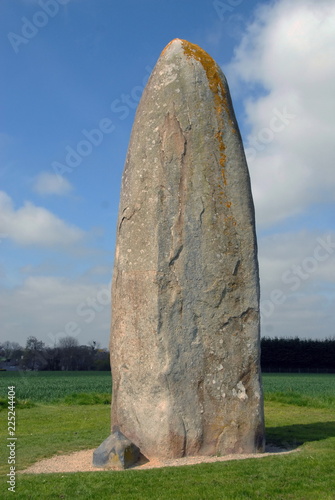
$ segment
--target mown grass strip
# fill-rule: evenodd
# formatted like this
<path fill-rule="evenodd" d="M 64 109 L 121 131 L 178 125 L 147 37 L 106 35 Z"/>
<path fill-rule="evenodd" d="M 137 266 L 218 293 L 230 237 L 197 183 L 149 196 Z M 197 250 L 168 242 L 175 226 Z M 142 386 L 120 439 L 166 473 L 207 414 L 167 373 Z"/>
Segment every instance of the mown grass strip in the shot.
<path fill-rule="evenodd" d="M 335 408 L 335 397 L 325 395 L 320 397 L 314 397 L 306 395 L 299 394 L 298 392 L 276 392 L 272 393 L 265 393 L 265 400 L 271 402 L 276 402 L 309 408 Z"/>
<path fill-rule="evenodd" d="M 334 500 L 335 482 L 333 467 L 335 456 L 335 412 L 330 410 L 306 408 L 278 403 L 266 403 L 267 438 L 282 443 L 293 444 L 298 439 L 302 446 L 301 451 L 289 455 L 239 461 L 141 471 L 75 473 L 27 475 L 18 475 L 16 497 L 21 500 L 35 498 L 60 499 L 82 499 L 157 500 L 238 500 L 242 499 L 301 500 Z M 29 410 L 18 412 L 18 431 L 19 445 L 18 464 L 21 469 L 41 458 L 96 446 L 109 434 L 109 407 L 104 405 L 80 406 L 41 405 Z M 11 498 L 10 493 L 4 492 L 3 499 Z"/>

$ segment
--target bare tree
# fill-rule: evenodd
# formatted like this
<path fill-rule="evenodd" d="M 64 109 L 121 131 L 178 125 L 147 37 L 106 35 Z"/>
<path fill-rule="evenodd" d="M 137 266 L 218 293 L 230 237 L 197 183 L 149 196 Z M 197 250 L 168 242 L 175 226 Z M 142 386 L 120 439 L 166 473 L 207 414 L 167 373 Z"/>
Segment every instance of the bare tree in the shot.
<path fill-rule="evenodd" d="M 27 340 L 24 354 L 23 359 L 23 366 L 32 370 L 36 370 L 39 369 L 47 364 L 47 361 L 45 353 L 45 346 L 43 342 L 38 340 L 35 336 L 29 336 Z"/>
<path fill-rule="evenodd" d="M 60 338 L 58 343 L 58 347 L 61 349 L 67 349 L 74 348 L 79 346 L 79 342 L 78 341 L 75 337 L 67 336 L 66 337 Z"/>
<path fill-rule="evenodd" d="M 68 336 L 60 339 L 58 345 L 59 352 L 60 356 L 60 363 L 63 370 L 75 370 L 78 368 L 78 364 L 80 359 L 80 348 L 78 340 L 74 337 Z"/>
<path fill-rule="evenodd" d="M 1 353 L 6 360 L 10 360 L 13 358 L 14 354 L 20 351 L 20 352 L 24 349 L 16 342 L 6 341 L 2 343 L 1 342 L 0 347 Z"/>

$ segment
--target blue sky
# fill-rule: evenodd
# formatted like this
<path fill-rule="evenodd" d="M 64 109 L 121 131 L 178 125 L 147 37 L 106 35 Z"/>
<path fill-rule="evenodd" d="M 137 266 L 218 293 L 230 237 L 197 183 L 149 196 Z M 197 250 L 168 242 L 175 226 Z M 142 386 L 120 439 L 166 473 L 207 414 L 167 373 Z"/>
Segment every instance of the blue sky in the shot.
<path fill-rule="evenodd" d="M 184 38 L 203 47 L 220 65 L 227 76 L 248 159 L 256 210 L 262 297 L 262 335 L 321 338 L 334 336 L 335 275 L 334 164 L 335 100 L 333 86 L 335 75 L 335 6 L 331 0 L 288 1 L 204 0 L 124 0 L 120 2 L 101 0 L 2 0 L 0 21 L 2 76 L 1 82 L 0 149 L 0 262 L 1 340 L 12 340 L 24 345 L 28 335 L 34 335 L 47 344 L 54 345 L 62 336 L 73 335 L 82 345 L 94 339 L 104 346 L 108 346 L 110 318 L 109 293 L 115 242 L 115 231 L 122 171 L 135 112 L 143 87 L 163 48 L 174 38 Z"/>

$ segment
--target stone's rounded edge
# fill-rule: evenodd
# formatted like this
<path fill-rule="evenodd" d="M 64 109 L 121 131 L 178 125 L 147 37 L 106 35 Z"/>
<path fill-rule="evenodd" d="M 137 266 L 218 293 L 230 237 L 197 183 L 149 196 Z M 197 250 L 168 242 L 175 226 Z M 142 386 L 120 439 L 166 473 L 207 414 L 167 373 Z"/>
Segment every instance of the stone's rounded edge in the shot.
<path fill-rule="evenodd" d="M 184 55 L 188 58 L 192 58 L 196 60 L 201 63 L 206 73 L 210 83 L 212 87 L 216 86 L 218 85 L 218 81 L 221 77 L 220 73 L 222 73 L 221 69 L 216 62 L 206 51 L 196 44 L 194 44 L 186 40 L 178 38 L 176 38 L 171 41 L 166 46 L 161 53 L 160 57 L 170 55 L 170 54 L 179 52 Z M 212 82 L 213 78 L 215 78 L 216 82 Z M 224 83 L 226 83 L 226 79 L 224 77 Z"/>
<path fill-rule="evenodd" d="M 182 42 L 185 41 L 179 38 L 175 38 L 168 43 L 161 53 L 161 55 L 160 57 L 164 55 L 169 51 L 173 49 L 175 50 L 182 47 Z"/>
<path fill-rule="evenodd" d="M 192 57 L 197 60 L 203 63 L 206 58 L 210 64 L 217 66 L 217 64 L 213 58 L 203 49 L 199 46 L 187 40 L 179 38 L 175 38 L 168 43 L 161 53 L 161 56 L 166 55 L 171 52 L 175 52 L 180 51 L 188 57 Z"/>

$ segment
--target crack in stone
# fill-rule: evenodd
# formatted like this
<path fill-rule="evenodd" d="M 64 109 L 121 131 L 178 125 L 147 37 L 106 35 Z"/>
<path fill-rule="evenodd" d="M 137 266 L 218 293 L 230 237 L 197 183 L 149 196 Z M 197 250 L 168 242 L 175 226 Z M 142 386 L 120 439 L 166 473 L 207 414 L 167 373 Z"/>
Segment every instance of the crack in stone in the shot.
<path fill-rule="evenodd" d="M 202 207 L 203 207 L 199 215 L 200 223 L 200 225 L 202 225 L 202 221 L 204 212 L 205 212 L 205 208 L 204 203 L 202 197 L 201 199 Z"/>
<path fill-rule="evenodd" d="M 241 262 L 239 259 L 236 264 L 234 269 L 233 274 L 235 276 L 237 275 Z"/>
<path fill-rule="evenodd" d="M 131 214 L 128 216 L 124 215 L 121 220 L 119 226 L 119 232 L 121 229 L 121 227 L 123 223 L 125 220 L 129 221 L 135 214 L 141 210 L 141 206 L 137 207 L 139 208 L 133 208 Z M 126 207 L 123 211 L 123 213 L 127 211 L 129 208 L 130 207 Z"/>
<path fill-rule="evenodd" d="M 184 420 L 182 416 L 181 417 L 182 424 L 183 426 L 184 434 L 184 438 L 182 450 L 182 457 L 186 456 L 187 444 L 187 432 Z"/>
<path fill-rule="evenodd" d="M 218 302 L 215 306 L 217 308 L 222 304 L 223 300 L 226 295 L 226 290 L 227 292 L 226 286 L 224 286 L 223 290 L 222 290 L 220 298 Z"/>
<path fill-rule="evenodd" d="M 237 316 L 231 316 L 226 322 L 221 325 L 221 328 L 225 328 L 230 322 L 236 319 L 240 319 L 241 320 L 251 312 L 256 312 L 258 311 L 254 308 L 248 308 L 239 315 Z"/>
<path fill-rule="evenodd" d="M 175 254 L 171 259 L 169 262 L 169 266 L 172 266 L 179 257 L 183 249 L 183 243 L 177 250 Z"/>

